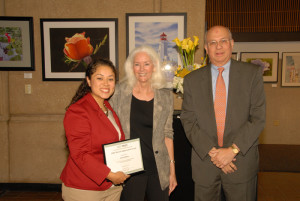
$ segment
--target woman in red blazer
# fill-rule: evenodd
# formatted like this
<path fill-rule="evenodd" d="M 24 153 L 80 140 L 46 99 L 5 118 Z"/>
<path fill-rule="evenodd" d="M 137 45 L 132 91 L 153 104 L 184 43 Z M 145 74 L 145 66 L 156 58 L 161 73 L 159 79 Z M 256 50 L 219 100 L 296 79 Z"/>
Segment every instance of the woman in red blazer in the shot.
<path fill-rule="evenodd" d="M 115 80 L 116 72 L 113 64 L 109 61 L 101 59 L 95 61 L 89 65 L 86 71 L 86 78 L 81 84 L 67 109 L 64 120 L 64 124 L 68 145 L 70 152 L 66 165 L 61 174 L 62 186 L 62 196 L 65 201 L 94 201 L 107 200 L 118 201 L 123 187 L 117 185 L 122 183 L 130 176 L 120 172 L 113 173 L 105 164 L 104 159 L 102 145 L 126 139 L 117 116 L 111 107 L 107 100 L 113 93 L 115 88 Z"/>

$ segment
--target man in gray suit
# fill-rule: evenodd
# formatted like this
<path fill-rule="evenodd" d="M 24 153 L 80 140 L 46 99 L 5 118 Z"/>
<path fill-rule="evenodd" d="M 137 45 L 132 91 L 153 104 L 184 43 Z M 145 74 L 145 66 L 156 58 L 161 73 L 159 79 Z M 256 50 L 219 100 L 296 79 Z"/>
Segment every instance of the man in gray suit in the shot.
<path fill-rule="evenodd" d="M 263 129 L 265 124 L 265 98 L 262 71 L 260 67 L 252 64 L 236 61 L 231 59 L 232 51 L 234 43 L 230 30 L 222 26 L 214 26 L 206 33 L 205 40 L 205 48 L 210 60 L 210 64 L 187 75 L 184 80 L 184 97 L 183 101 L 181 119 L 186 135 L 193 147 L 192 154 L 192 169 L 193 179 L 195 183 L 195 201 L 219 201 L 222 187 L 227 201 L 252 201 L 256 200 L 256 192 L 258 164 L 259 166 L 258 140 L 259 136 Z M 223 97 L 226 101 L 224 105 L 224 118 L 225 128 L 220 126 L 215 107 L 217 86 L 217 80 L 219 73 L 219 68 L 225 69 L 220 72 L 223 85 L 225 84 Z"/>

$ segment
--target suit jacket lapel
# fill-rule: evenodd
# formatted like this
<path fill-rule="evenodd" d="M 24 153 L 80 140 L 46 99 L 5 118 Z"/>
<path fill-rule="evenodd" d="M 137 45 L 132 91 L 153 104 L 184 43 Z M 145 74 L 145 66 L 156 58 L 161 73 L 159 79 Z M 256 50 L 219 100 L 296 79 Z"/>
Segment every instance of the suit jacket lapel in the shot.
<path fill-rule="evenodd" d="M 204 73 L 201 73 L 199 77 L 195 82 L 195 87 L 192 88 L 196 91 L 193 91 L 193 92 L 195 96 L 198 103 L 200 104 L 204 104 L 205 106 L 206 107 L 213 112 L 214 112 L 213 101 L 212 89 L 211 70 L 210 65 L 204 68 L 207 68 L 202 70 L 204 70 Z M 198 90 L 201 90 L 201 93 L 198 93 Z M 209 97 L 208 99 L 202 97 Z M 204 102 L 205 101 L 207 102 Z"/>
<path fill-rule="evenodd" d="M 126 139 L 130 139 L 130 113 L 131 109 L 132 93 L 132 88 L 127 86 L 128 85 L 124 84 L 125 87 L 120 89 L 120 90 L 124 90 L 122 91 L 122 95 L 119 102 L 121 103 L 119 104 L 126 103 L 122 106 L 119 106 L 123 109 L 121 110 L 123 118 L 123 119 L 127 119 L 125 126 L 123 123 L 122 125 L 123 131 L 124 129 L 125 137 Z M 127 104 L 128 103 L 130 104 Z"/>
<path fill-rule="evenodd" d="M 202 105 L 203 103 L 205 107 L 206 107 L 208 116 L 205 118 L 209 118 L 211 123 L 212 121 L 214 125 L 213 128 L 213 137 L 215 137 L 215 134 L 217 131 L 214 108 L 213 92 L 212 87 L 211 69 L 211 65 L 209 64 L 205 70 L 206 70 L 205 73 L 201 74 L 204 77 L 200 78 L 202 81 L 202 82 L 200 86 L 202 86 L 202 89 L 204 93 L 204 97 L 208 97 L 209 98 L 198 97 L 201 99 L 199 99 Z M 208 102 L 203 102 L 203 101 L 207 101 Z"/>
<path fill-rule="evenodd" d="M 205 76 L 205 80 L 206 84 L 202 86 L 209 86 L 206 89 L 206 94 L 209 98 L 205 100 L 208 100 L 207 107 L 208 105 L 209 114 L 213 114 L 211 116 L 211 118 L 215 120 L 214 105 L 212 87 L 212 82 L 211 71 L 211 67 L 209 64 L 209 67 Z"/>
<path fill-rule="evenodd" d="M 211 114 L 206 118 L 210 118 L 213 123 L 213 132 L 211 133 L 213 138 L 217 141 L 217 129 L 215 116 L 214 103 L 213 95 L 212 84 L 211 66 L 211 64 L 209 64 L 209 68 L 208 69 L 205 78 L 206 76 L 206 84 L 203 86 L 208 86 L 207 89 L 207 95 L 209 98 L 205 100 L 208 100 L 207 106 L 208 112 L 208 114 Z"/>
<path fill-rule="evenodd" d="M 209 126 L 207 124 L 207 126 L 212 129 L 208 133 L 212 139 L 213 137 L 217 142 L 217 130 L 215 117 L 214 106 L 213 96 L 212 89 L 211 66 L 209 63 L 209 65 L 200 69 L 198 75 L 200 75 L 196 77 L 195 76 L 196 80 L 193 80 L 194 86 L 192 89 L 192 94 L 194 95 L 193 99 L 195 106 L 196 110 L 197 108 L 199 110 L 194 113 L 198 116 L 198 121 L 203 121 L 203 114 L 207 114 L 205 116 L 205 120 Z M 198 123 L 201 125 L 201 122 Z M 200 72 L 201 69 L 201 74 Z"/>
<path fill-rule="evenodd" d="M 161 101 L 162 99 L 160 91 L 157 89 L 154 90 L 155 95 L 154 96 L 153 117 L 153 135 L 158 132 L 155 132 L 157 127 L 157 123 L 159 122 L 160 116 L 160 115 L 162 111 L 163 106 Z"/>
<path fill-rule="evenodd" d="M 236 103 L 235 97 L 238 97 L 239 93 L 239 91 L 235 88 L 240 85 L 239 84 L 240 70 L 239 67 L 234 60 L 231 60 L 231 63 L 229 75 L 229 83 L 227 104 L 227 108 L 225 124 L 224 139 L 226 139 L 226 137 L 225 137 L 231 130 L 231 125 L 230 127 L 231 121 L 232 107 L 233 109 L 234 105 L 235 101 Z"/>
<path fill-rule="evenodd" d="M 118 139 L 118 132 L 114 126 L 104 113 L 99 106 L 96 101 L 92 96 L 90 93 L 86 96 L 85 96 L 90 105 L 97 115 L 100 120 L 105 123 L 103 124 L 108 127 L 107 128 L 111 130 L 111 134 L 112 132 Z M 111 109 L 110 105 L 107 107 L 110 109 Z M 109 104 L 107 101 L 105 102 L 108 104 Z"/>

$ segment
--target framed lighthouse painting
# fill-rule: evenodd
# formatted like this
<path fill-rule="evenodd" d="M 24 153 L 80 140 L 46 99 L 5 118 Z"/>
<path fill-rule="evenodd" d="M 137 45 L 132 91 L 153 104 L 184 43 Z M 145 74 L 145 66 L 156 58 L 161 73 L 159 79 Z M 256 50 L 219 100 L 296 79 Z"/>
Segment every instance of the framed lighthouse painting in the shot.
<path fill-rule="evenodd" d="M 172 41 L 177 37 L 182 41 L 186 36 L 187 25 L 186 27 L 187 13 L 127 13 L 126 16 L 127 45 L 126 54 L 129 55 L 130 51 L 136 47 L 143 45 L 147 45 L 155 49 L 160 57 L 162 64 L 163 69 L 166 75 L 168 83 L 172 89 L 171 83 L 173 79 L 175 67 L 182 64 L 177 49 L 176 44 Z"/>

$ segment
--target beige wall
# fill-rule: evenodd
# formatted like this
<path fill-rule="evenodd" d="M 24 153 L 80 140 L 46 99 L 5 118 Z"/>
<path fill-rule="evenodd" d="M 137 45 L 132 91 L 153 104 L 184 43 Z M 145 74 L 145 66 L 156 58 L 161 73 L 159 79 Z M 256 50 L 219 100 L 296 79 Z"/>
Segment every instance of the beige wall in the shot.
<path fill-rule="evenodd" d="M 73 0 L 0 0 L 0 15 L 9 16 L 32 16 L 34 20 L 35 71 L 31 72 L 33 79 L 24 79 L 24 72 L 0 72 L 0 183 L 6 182 L 51 183 L 60 183 L 59 176 L 65 162 L 67 155 L 65 144 L 64 132 L 62 122 L 66 107 L 78 86 L 80 82 L 60 82 L 42 81 L 42 60 L 41 55 L 40 18 L 118 18 L 119 27 L 118 40 L 119 67 L 121 71 L 119 77 L 123 77 L 122 66 L 126 58 L 126 24 L 125 13 L 182 12 L 187 12 L 187 36 L 197 35 L 201 38 L 199 47 L 203 47 L 205 7 L 205 0 L 190 0 L 186 1 L 178 0 Z M 267 121 L 266 128 L 261 137 L 261 143 L 268 144 L 300 144 L 299 125 L 299 107 L 299 88 L 271 88 L 269 84 L 265 84 L 267 99 Z M 25 84 L 32 84 L 32 94 L 26 95 L 23 90 Z M 180 108 L 181 100 L 175 97 L 175 108 Z M 203 51 L 198 50 L 196 54 L 197 62 L 203 54 Z M 279 120 L 280 124 L 276 126 L 274 120 Z"/>
<path fill-rule="evenodd" d="M 9 103 L 8 82 L 8 72 L 0 72 L 0 162 L 1 160 L 0 167 L 0 182 L 9 182 L 9 143 L 8 131 L 9 109 Z M 4 17 L 5 13 L 4 0 L 0 0 L 0 15 Z"/>
<path fill-rule="evenodd" d="M 300 88 L 294 87 L 280 87 L 280 83 L 276 88 L 272 87 L 272 84 L 265 84 L 265 89 L 267 101 L 267 105 L 266 116 L 267 119 L 265 128 L 260 138 L 260 142 L 264 144 L 287 144 L 300 145 L 300 108 L 299 104 L 300 92 Z M 281 80 L 281 69 L 279 72 L 279 80 Z"/>
<path fill-rule="evenodd" d="M 24 71 L 18 72 L 0 72 L 0 162 L 0 183 L 7 182 L 42 183 L 60 183 L 59 176 L 61 171 L 65 164 L 67 153 L 65 146 L 64 132 L 62 122 L 65 110 L 64 109 L 77 89 L 79 82 L 67 82 L 42 81 L 42 65 L 41 48 L 40 25 L 40 18 L 118 18 L 118 49 L 120 69 L 120 77 L 123 77 L 122 66 L 126 58 L 126 24 L 125 13 L 134 13 L 187 12 L 188 32 L 188 36 L 197 35 L 203 39 L 205 3 L 205 0 L 189 0 L 188 2 L 179 0 L 73 0 L 0 0 L 0 14 L 4 16 L 32 16 L 34 21 L 35 71 L 32 72 L 32 79 L 24 79 Z M 24 90 L 25 84 L 32 84 L 32 95 L 25 94 Z M 203 55 L 203 51 L 197 51 L 197 57 L 199 58 Z M 203 46 L 203 40 L 200 40 L 200 46 Z"/>

